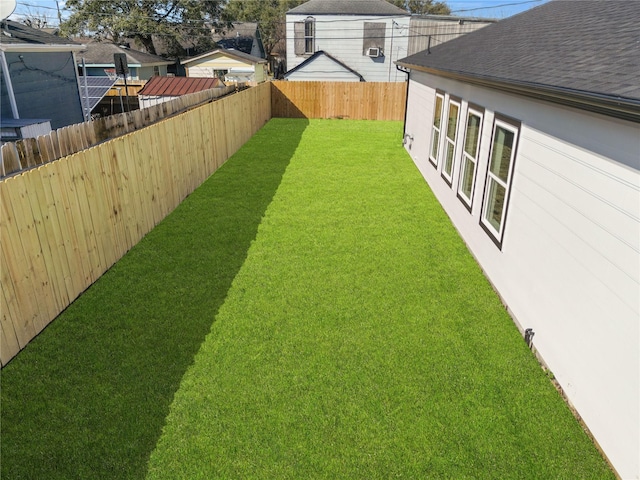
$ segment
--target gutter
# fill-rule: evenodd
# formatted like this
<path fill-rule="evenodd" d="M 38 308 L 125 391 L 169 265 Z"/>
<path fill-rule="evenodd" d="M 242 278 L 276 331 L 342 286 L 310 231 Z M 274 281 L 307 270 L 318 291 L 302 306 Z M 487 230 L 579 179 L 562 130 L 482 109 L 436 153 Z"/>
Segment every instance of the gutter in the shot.
<path fill-rule="evenodd" d="M 502 91 L 527 97 L 572 107 L 625 120 L 640 123 L 640 100 L 601 94 L 573 89 L 520 81 L 503 80 L 492 77 L 471 75 L 463 72 L 448 71 L 401 62 L 397 62 L 397 64 L 410 70 L 414 70 Z"/>

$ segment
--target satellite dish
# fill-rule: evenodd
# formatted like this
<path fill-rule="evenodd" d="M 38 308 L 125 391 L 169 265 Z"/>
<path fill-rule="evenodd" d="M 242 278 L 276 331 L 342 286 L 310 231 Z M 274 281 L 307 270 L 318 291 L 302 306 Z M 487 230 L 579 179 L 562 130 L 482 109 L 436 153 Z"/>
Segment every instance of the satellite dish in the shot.
<path fill-rule="evenodd" d="M 0 21 L 4 20 L 10 16 L 15 10 L 17 5 L 16 0 L 0 0 Z"/>

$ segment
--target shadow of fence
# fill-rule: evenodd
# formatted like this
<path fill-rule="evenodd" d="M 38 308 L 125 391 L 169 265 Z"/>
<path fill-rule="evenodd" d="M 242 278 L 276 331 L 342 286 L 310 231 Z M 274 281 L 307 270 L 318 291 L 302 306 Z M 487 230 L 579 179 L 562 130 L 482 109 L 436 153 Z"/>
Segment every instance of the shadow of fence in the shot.
<path fill-rule="evenodd" d="M 144 478 L 148 459 L 160 435 L 175 392 L 209 330 L 233 280 L 243 264 L 265 212 L 273 197 L 306 126 L 306 121 L 277 120 L 258 133 L 243 154 L 235 157 L 207 180 L 172 213 L 75 302 L 14 361 L 3 370 L 2 424 L 3 478 Z M 268 146 L 273 130 L 287 128 L 287 143 Z"/>

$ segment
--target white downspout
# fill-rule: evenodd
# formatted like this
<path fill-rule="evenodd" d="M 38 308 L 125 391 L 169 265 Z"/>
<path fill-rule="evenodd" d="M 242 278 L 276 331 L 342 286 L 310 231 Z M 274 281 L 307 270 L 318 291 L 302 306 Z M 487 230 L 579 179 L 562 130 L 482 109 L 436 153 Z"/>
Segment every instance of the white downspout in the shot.
<path fill-rule="evenodd" d="M 17 105 L 13 88 L 9 72 L 9 70 L 4 51 L 0 51 L 0 60 L 2 68 L 4 79 L 7 86 L 7 90 L 12 113 L 14 119 L 20 119 L 19 115 Z"/>

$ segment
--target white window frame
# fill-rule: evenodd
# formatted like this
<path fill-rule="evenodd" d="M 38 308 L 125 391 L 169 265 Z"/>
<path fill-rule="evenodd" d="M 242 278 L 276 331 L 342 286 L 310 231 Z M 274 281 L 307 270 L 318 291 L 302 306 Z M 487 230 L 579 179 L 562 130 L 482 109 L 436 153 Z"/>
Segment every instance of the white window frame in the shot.
<path fill-rule="evenodd" d="M 520 123 L 500 115 L 496 114 L 494 120 L 485 182 L 483 204 L 480 219 L 480 224 L 497 246 L 502 249 L 505 226 L 508 211 L 511 188 L 519 138 Z M 502 179 L 492 171 L 493 157 L 496 146 L 497 133 L 499 129 L 504 130 L 513 134 L 513 142 L 511 149 L 506 179 Z M 504 196 L 500 212 L 500 219 L 497 228 L 486 218 L 491 208 L 490 204 L 496 199 L 492 196 L 492 187 L 502 188 Z"/>
<path fill-rule="evenodd" d="M 316 25 L 314 17 L 307 17 L 304 22 L 304 54 L 306 55 L 315 53 L 315 35 Z"/>
<path fill-rule="evenodd" d="M 442 163 L 441 176 L 451 187 L 455 166 L 457 142 L 459 130 L 461 107 L 462 101 L 456 97 L 450 96 L 448 102 L 447 102 L 445 127 L 444 144 L 441 154 L 442 158 Z M 452 138 L 450 138 L 450 133 L 451 134 L 449 126 L 451 117 L 451 109 L 453 105 L 457 109 Z M 448 166 L 449 152 L 450 154 L 451 164 Z"/>
<path fill-rule="evenodd" d="M 467 108 L 466 117 L 464 125 L 464 133 L 462 141 L 462 150 L 459 174 L 458 179 L 457 196 L 469 211 L 472 210 L 478 166 L 478 159 L 480 152 L 484 118 L 484 108 L 469 103 Z M 466 146 L 468 133 L 469 121 L 470 115 L 479 118 L 479 127 L 475 147 L 475 156 L 466 151 Z M 466 168 L 468 164 L 472 164 L 471 177 L 470 195 L 468 197 L 463 190 L 463 186 L 465 178 Z"/>
<path fill-rule="evenodd" d="M 440 149 L 443 114 L 445 102 L 445 96 L 444 92 L 436 91 L 434 106 L 434 112 L 431 124 L 431 143 L 429 157 L 430 162 L 437 168 L 440 154 Z M 438 99 L 440 99 L 440 112 L 437 111 Z M 436 118 L 439 118 L 439 126 L 436 126 Z"/>

